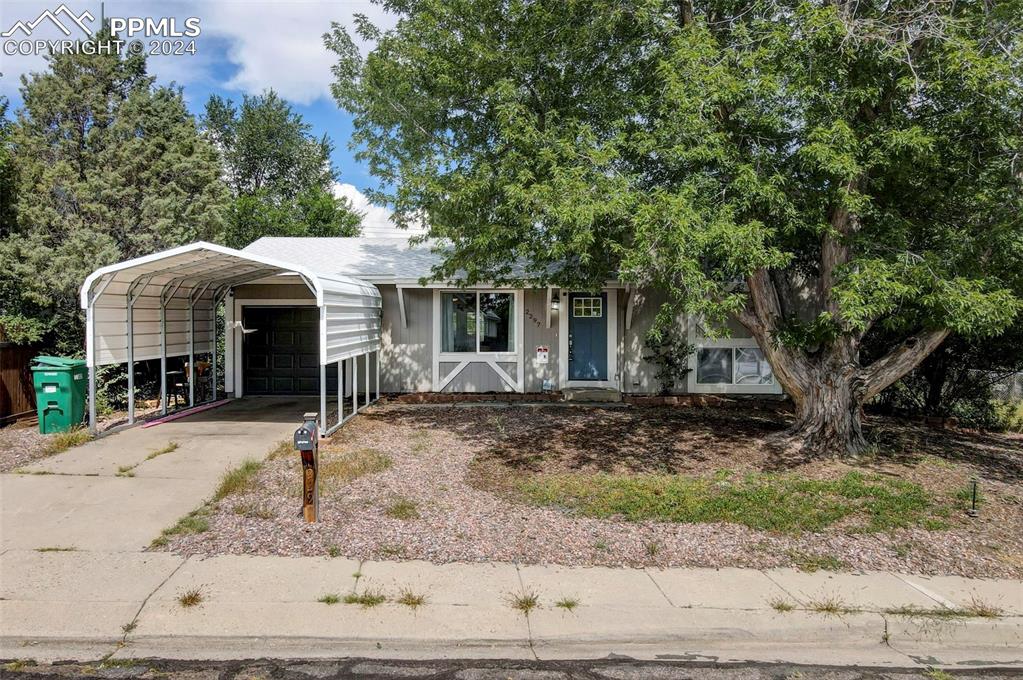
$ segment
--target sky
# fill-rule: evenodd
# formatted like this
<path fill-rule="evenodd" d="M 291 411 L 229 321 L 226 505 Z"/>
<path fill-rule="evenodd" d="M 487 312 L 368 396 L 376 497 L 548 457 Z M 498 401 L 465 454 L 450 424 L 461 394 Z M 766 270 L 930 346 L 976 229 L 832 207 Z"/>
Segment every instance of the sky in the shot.
<path fill-rule="evenodd" d="M 341 175 L 337 191 L 366 213 L 365 227 L 379 228 L 387 221 L 387 209 L 370 205 L 361 192 L 377 184 L 349 147 L 353 118 L 336 105 L 329 93 L 333 55 L 323 47 L 322 34 L 329 30 L 332 20 L 351 27 L 353 14 L 365 14 L 378 28 L 392 28 L 397 18 L 367 0 L 165 0 L 161 2 L 149 0 L 67 0 L 64 4 L 70 12 L 60 13 L 61 0 L 1 0 L 0 5 L 0 33 L 11 30 L 18 22 L 31 23 L 47 10 L 55 12 L 72 35 L 66 36 L 47 18 L 32 28 L 30 37 L 17 28 L 10 37 L 0 37 L 0 43 L 11 40 L 66 39 L 84 36 L 68 17 L 78 17 L 86 26 L 99 27 L 100 17 L 174 19 L 176 29 L 184 31 L 186 18 L 198 18 L 200 34 L 193 38 L 136 36 L 148 47 L 153 39 L 172 46 L 174 40 L 194 41 L 196 54 L 154 55 L 148 58 L 149 71 L 162 84 L 175 83 L 184 88 L 185 99 L 192 112 L 199 115 L 211 93 L 239 101 L 244 94 L 257 94 L 272 88 L 289 101 L 317 135 L 327 134 L 334 142 L 333 160 Z M 8 55 L 0 52 L 0 94 L 10 98 L 14 110 L 22 103 L 18 90 L 21 75 L 46 68 L 42 56 Z M 373 46 L 360 42 L 364 54 Z M 94 20 L 82 16 L 89 11 Z"/>

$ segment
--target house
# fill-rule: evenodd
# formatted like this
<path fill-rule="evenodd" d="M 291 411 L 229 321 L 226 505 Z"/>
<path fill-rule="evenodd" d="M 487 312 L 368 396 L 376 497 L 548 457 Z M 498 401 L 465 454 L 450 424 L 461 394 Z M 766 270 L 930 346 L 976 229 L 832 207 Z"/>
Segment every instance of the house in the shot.
<path fill-rule="evenodd" d="M 556 288 L 460 287 L 454 282 L 427 282 L 440 256 L 427 245 L 410 245 L 406 237 L 309 238 L 263 237 L 241 251 L 201 242 L 100 268 L 85 279 L 80 302 L 86 313 L 86 356 L 90 377 L 90 426 L 95 427 L 95 369 L 101 365 L 161 360 L 161 411 L 167 412 L 167 359 L 186 356 L 189 367 L 201 356 L 210 357 L 213 376 L 223 375 L 225 391 L 233 395 L 320 395 L 321 432 L 329 433 L 369 401 L 372 394 L 421 392 L 532 393 L 600 388 L 610 394 L 657 394 L 656 366 L 644 361 L 644 339 L 664 298 L 661 292 L 609 281 L 597 292 Z M 675 391 L 690 393 L 781 394 L 770 368 L 754 340 L 736 323 L 727 338 L 707 338 L 696 319 L 679 319 L 680 329 L 696 347 L 693 369 Z M 216 309 L 224 306 L 225 367 L 216 366 Z M 197 403 L 194 381 L 189 381 L 189 404 Z M 134 371 L 129 371 L 129 393 L 134 393 Z M 213 380 L 209 398 L 215 401 L 217 380 Z M 134 406 L 129 404 L 129 422 L 134 422 Z"/>
<path fill-rule="evenodd" d="M 466 289 L 443 283 L 422 284 L 440 258 L 428 245 L 409 246 L 407 237 L 377 238 L 311 238 L 261 237 L 242 252 L 300 263 L 315 271 L 354 277 L 377 286 L 382 298 L 380 390 L 385 393 L 428 392 L 538 392 L 571 388 L 604 388 L 627 394 L 655 394 L 661 390 L 655 376 L 657 367 L 643 360 L 645 336 L 663 299 L 656 291 L 644 291 L 610 281 L 601 291 L 579 291 L 550 288 L 511 289 L 482 286 Z M 675 391 L 693 393 L 777 394 L 781 392 L 755 340 L 738 324 L 732 324 L 729 339 L 705 339 L 697 323 L 684 323 L 681 330 L 697 348 L 693 371 Z M 265 326 L 280 338 L 312 338 L 294 323 L 310 325 L 315 317 L 297 315 L 294 308 L 310 304 L 308 288 L 283 276 L 235 287 L 230 316 L 247 328 Z M 227 363 L 228 389 L 240 394 L 314 389 L 315 369 L 300 357 L 315 355 L 314 346 L 294 347 L 295 359 L 283 362 L 281 368 L 253 368 L 249 354 L 281 350 L 258 344 L 263 335 L 236 336 Z M 304 364 L 306 375 L 280 379 L 280 375 Z"/>

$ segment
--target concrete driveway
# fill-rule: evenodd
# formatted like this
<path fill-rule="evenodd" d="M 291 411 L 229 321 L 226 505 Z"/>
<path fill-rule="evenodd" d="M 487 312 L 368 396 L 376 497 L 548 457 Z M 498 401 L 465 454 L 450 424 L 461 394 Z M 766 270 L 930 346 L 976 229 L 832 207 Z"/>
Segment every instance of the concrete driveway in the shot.
<path fill-rule="evenodd" d="M 28 474 L 0 474 L 0 550 L 34 550 L 59 547 L 95 551 L 137 551 L 147 546 L 162 530 L 202 503 L 215 489 L 222 474 L 248 458 L 260 458 L 293 433 L 305 411 L 317 409 L 316 398 L 245 398 L 197 415 L 145 429 L 138 427 L 111 434 L 27 467 Z M 178 446 L 174 451 L 147 461 L 147 456 L 175 442 Z M 119 469 L 130 467 L 132 476 L 118 476 Z"/>

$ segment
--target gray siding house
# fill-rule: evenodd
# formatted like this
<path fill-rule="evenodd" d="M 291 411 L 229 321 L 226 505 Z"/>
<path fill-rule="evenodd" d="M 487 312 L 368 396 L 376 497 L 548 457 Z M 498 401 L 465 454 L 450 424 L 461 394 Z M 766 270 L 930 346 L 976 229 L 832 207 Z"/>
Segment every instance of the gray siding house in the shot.
<path fill-rule="evenodd" d="M 380 354 L 373 356 L 369 372 L 373 389 L 385 393 L 440 392 L 508 392 L 531 393 L 572 388 L 604 388 L 627 394 L 658 394 L 656 367 L 644 361 L 644 338 L 664 297 L 658 292 L 610 282 L 601 291 L 578 291 L 555 288 L 462 288 L 442 283 L 420 284 L 437 260 L 428 245 L 409 246 L 407 237 L 304 238 L 266 237 L 255 241 L 241 252 L 296 264 L 324 274 L 341 274 L 374 284 L 381 294 Z M 308 287 L 297 276 L 277 275 L 235 286 L 225 301 L 226 334 L 225 388 L 235 394 L 312 394 L 318 392 L 317 309 Z M 755 341 L 736 323 L 728 339 L 705 338 L 697 319 L 679 318 L 681 329 L 697 348 L 687 380 L 674 387 L 677 393 L 781 394 L 781 390 Z M 328 391 L 337 385 L 337 367 L 328 367 Z"/>

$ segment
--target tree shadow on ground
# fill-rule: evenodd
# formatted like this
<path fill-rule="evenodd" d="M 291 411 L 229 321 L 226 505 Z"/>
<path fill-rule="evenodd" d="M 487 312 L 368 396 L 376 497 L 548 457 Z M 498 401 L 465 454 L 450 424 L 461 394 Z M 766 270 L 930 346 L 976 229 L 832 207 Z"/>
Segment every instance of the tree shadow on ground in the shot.
<path fill-rule="evenodd" d="M 787 445 L 780 435 L 791 422 L 791 415 L 778 408 L 721 407 L 664 408 L 560 406 L 405 406 L 375 413 L 371 417 L 428 430 L 444 430 L 472 443 L 480 462 L 499 466 L 512 473 L 562 473 L 581 472 L 709 475 L 720 469 L 789 473 L 821 459 Z M 874 452 L 855 461 L 857 465 L 880 470 L 884 465 L 917 465 L 928 456 L 974 466 L 982 476 L 1007 482 L 1023 480 L 1023 439 L 994 434 L 938 430 L 892 418 L 868 417 L 865 429 L 868 440 L 876 443 Z"/>

